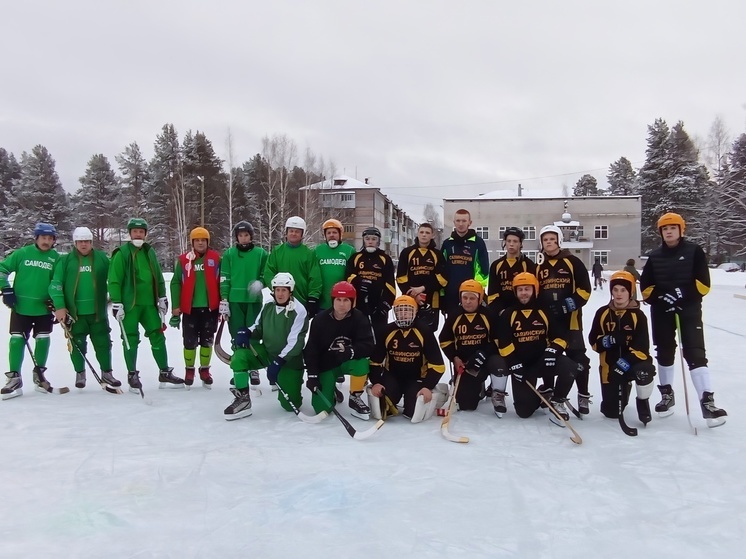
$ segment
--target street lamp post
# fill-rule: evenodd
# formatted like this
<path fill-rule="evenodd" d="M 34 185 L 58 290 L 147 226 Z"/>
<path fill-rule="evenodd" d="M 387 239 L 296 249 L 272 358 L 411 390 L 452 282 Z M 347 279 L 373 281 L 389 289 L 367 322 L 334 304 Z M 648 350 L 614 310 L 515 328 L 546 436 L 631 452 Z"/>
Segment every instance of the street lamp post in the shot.
<path fill-rule="evenodd" d="M 204 195 L 205 181 L 204 176 L 196 176 L 201 183 L 201 211 L 200 224 L 203 228 L 205 224 L 204 212 L 205 208 L 204 205 Z"/>

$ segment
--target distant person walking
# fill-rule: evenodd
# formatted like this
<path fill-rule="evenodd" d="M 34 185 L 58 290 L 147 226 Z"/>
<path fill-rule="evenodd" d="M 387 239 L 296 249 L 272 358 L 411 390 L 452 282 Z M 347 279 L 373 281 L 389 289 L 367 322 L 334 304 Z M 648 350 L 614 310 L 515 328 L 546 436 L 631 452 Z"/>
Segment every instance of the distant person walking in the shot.
<path fill-rule="evenodd" d="M 594 291 L 598 288 L 603 288 L 603 284 L 602 273 L 604 268 L 600 262 L 600 259 L 597 257 L 592 267 L 592 273 L 594 280 L 594 285 L 593 289 Z"/>

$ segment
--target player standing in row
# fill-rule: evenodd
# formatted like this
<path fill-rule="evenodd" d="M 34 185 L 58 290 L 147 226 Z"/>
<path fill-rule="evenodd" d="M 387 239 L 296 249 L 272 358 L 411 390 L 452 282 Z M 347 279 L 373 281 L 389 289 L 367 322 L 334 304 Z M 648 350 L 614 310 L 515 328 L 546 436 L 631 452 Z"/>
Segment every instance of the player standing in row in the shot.
<path fill-rule="evenodd" d="M 591 287 L 588 271 L 582 261 L 567 250 L 562 249 L 563 236 L 561 230 L 552 224 L 542 228 L 540 232 L 540 244 L 542 251 L 538 257 L 537 275 L 539 283 L 538 301 L 541 308 L 549 310 L 557 327 L 558 334 L 567 341 L 566 354 L 570 359 L 583 366 L 583 371 L 578 373 L 575 379 L 578 392 L 578 411 L 582 414 L 588 414 L 590 401 L 589 384 L 590 361 L 586 353 L 582 322 L 582 308 L 587 302 L 590 296 Z M 550 379 L 545 379 L 545 388 L 552 385 Z"/>
<path fill-rule="evenodd" d="M 220 300 L 219 311 L 221 320 L 227 320 L 231 338 L 234 342 L 239 329 L 249 327 L 253 324 L 262 308 L 263 302 L 262 291 L 263 287 L 262 278 L 268 258 L 268 254 L 265 249 L 254 244 L 255 230 L 250 222 L 240 221 L 234 226 L 233 232 L 235 245 L 228 248 L 223 254 L 220 266 Z M 260 378 L 257 370 L 251 370 L 250 375 L 252 385 L 260 385 Z"/>
<path fill-rule="evenodd" d="M 440 347 L 448 360 L 452 362 L 456 374 L 463 374 L 455 397 L 460 410 L 476 410 L 479 402 L 484 396 L 484 382 L 490 375 L 494 375 L 493 395 L 497 392 L 503 396 L 501 408 L 495 403 L 496 413 L 503 413 L 505 389 L 508 378 L 499 374 L 503 364 L 498 354 L 495 317 L 488 307 L 483 305 L 484 293 L 482 285 L 475 280 L 465 280 L 460 287 L 461 304 L 458 312 L 451 312 L 447 317 L 439 336 Z"/>
<path fill-rule="evenodd" d="M 433 333 L 437 332 L 439 324 L 439 311 L 441 302 L 440 291 L 448 284 L 445 274 L 445 261 L 443 257 L 443 252 L 439 251 L 433 239 L 434 234 L 432 224 L 424 223 L 418 227 L 416 243 L 402 250 L 399 256 L 396 281 L 402 293 L 411 296 L 419 304 L 418 320 L 427 324 Z"/>
<path fill-rule="evenodd" d="M 372 326 L 376 341 L 382 338 L 385 329 L 388 323 L 388 315 L 396 295 L 396 288 L 394 282 L 394 267 L 391 258 L 380 248 L 381 234 L 380 230 L 374 227 L 369 227 L 363 231 L 363 247 L 348 260 L 347 269 L 347 280 L 354 286 L 357 296 L 354 307 L 368 317 Z M 363 390 L 363 385 L 352 391 Z"/>
<path fill-rule="evenodd" d="M 415 423 L 428 419 L 439 406 L 445 403 L 447 390 L 436 391 L 436 387 L 445 369 L 442 353 L 434 334 L 427 323 L 419 319 L 418 312 L 418 305 L 414 298 L 408 295 L 401 295 L 394 302 L 393 309 L 395 320 L 388 325 L 381 342 L 377 344 L 370 362 L 370 380 L 372 384 L 368 391 L 371 410 L 374 419 L 382 419 L 381 410 L 386 409 L 385 396 L 395 405 L 403 398 L 403 415 Z"/>
<path fill-rule="evenodd" d="M 561 336 L 566 329 L 557 329 L 553 326 L 557 321 L 547 315 L 537 301 L 538 280 L 533 274 L 524 272 L 516 275 L 513 280 L 516 299 L 515 304 L 504 311 L 498 319 L 498 335 L 500 355 L 504 358 L 508 370 L 512 378 L 512 384 L 514 407 L 517 415 L 522 418 L 530 417 L 542 404 L 541 400 L 534 390 L 525 384 L 535 385 L 538 377 L 551 378 L 555 389 L 548 401 L 566 422 L 569 418 L 565 403 L 579 365 L 562 353 L 567 346 L 567 341 Z M 556 425 L 564 425 L 553 413 L 548 417 Z"/>
<path fill-rule="evenodd" d="M 16 250 L 0 263 L 0 287 L 4 304 L 11 309 L 9 328 L 10 337 L 9 346 L 9 371 L 5 373 L 7 378 L 7 383 L 0 391 L 4 400 L 22 395 L 22 382 L 21 369 L 25 351 L 32 329 L 35 341 L 34 356 L 37 365 L 33 369 L 33 381 L 38 392 L 48 393 L 54 390 L 44 376 L 50 345 L 50 336 L 53 325 L 53 318 L 47 306 L 49 285 L 52 278 L 54 265 L 60 255 L 53 249 L 56 238 L 56 229 L 49 223 L 37 223 L 33 232 L 35 242 Z M 9 284 L 8 276 L 15 272 L 13 288 Z"/>
<path fill-rule="evenodd" d="M 332 287 L 332 309 L 318 313 L 311 323 L 308 339 L 303 354 L 308 373 L 306 386 L 312 393 L 312 404 L 315 412 L 330 411 L 330 408 L 316 392 L 322 392 L 327 402 L 334 404 L 335 381 L 339 376 L 351 375 L 349 405 L 353 416 L 366 420 L 370 418 L 370 408 L 361 398 L 369 370 L 369 359 L 375 347 L 372 329 L 369 320 L 361 311 L 354 307 L 356 296 L 355 288 L 348 282 L 339 282 Z"/>
<path fill-rule="evenodd" d="M 112 387 L 120 387 L 122 383 L 113 376 L 111 330 L 108 319 L 107 306 L 108 301 L 107 280 L 110 262 L 106 254 L 102 251 L 93 249 L 93 234 L 88 227 L 77 227 L 73 233 L 73 247 L 72 251 L 60 257 L 54 267 L 53 278 L 49 286 L 49 294 L 55 309 L 55 318 L 68 329 L 71 336 L 72 348 L 70 356 L 76 375 L 75 386 L 83 389 L 86 385 L 86 365 L 84 357 L 87 352 L 87 340 L 89 336 L 101 371 L 101 380 Z"/>
<path fill-rule="evenodd" d="M 655 369 L 650 356 L 650 345 L 647 319 L 635 297 L 635 278 L 627 272 L 619 271 L 612 274 L 610 282 L 611 302 L 598 309 L 594 317 L 589 335 L 589 341 L 593 350 L 599 353 L 602 400 L 600 407 L 602 415 L 611 418 L 618 418 L 620 407 L 624 409 L 628 402 L 630 382 L 635 381 L 637 391 L 636 406 L 639 419 L 644 425 L 651 421 L 649 398 L 652 392 Z"/>
<path fill-rule="evenodd" d="M 335 219 L 328 219 L 323 223 L 322 228 L 325 241 L 315 247 L 314 252 L 320 271 L 322 286 L 319 301 L 319 310 L 326 310 L 332 308 L 331 289 L 337 283 L 347 279 L 347 262 L 355 251 L 352 245 L 342 242 L 343 224 Z"/>
<path fill-rule="evenodd" d="M 536 264 L 522 253 L 523 243 L 525 236 L 524 232 L 518 227 L 507 227 L 503 234 L 503 248 L 506 253 L 491 264 L 489 275 L 489 290 L 488 303 L 493 312 L 498 315 L 505 309 L 515 304 L 517 300 L 514 293 L 513 280 L 517 274 L 526 272 L 536 274 Z"/>
<path fill-rule="evenodd" d="M 196 227 L 190 233 L 191 250 L 179 256 L 176 261 L 170 286 L 172 306 L 171 326 L 177 328 L 181 325 L 183 337 L 185 369 L 184 383 L 189 387 L 194 383 L 197 346 L 199 346 L 199 375 L 204 387 L 210 388 L 213 382 L 210 370 L 214 338 L 217 326 L 220 297 L 220 254 L 209 248 L 210 234 L 204 227 Z"/>
<path fill-rule="evenodd" d="M 151 346 L 151 351 L 159 369 L 159 388 L 184 388 L 184 380 L 173 375 L 173 370 L 169 365 L 162 319 L 168 309 L 164 278 L 154 250 L 145 240 L 148 227 L 147 222 L 141 218 L 131 218 L 127 226 L 131 240 L 115 249 L 112 254 L 108 277 L 108 287 L 114 317 L 119 323 L 123 344 L 125 361 L 128 369 L 128 383 L 132 392 L 139 393 L 142 387 L 137 366 L 137 356 L 140 339 L 139 326 L 142 325 Z"/>
<path fill-rule="evenodd" d="M 447 284 L 444 297 L 441 303 L 441 311 L 448 316 L 459 312 L 460 296 L 460 286 L 464 281 L 474 279 L 484 288 L 488 286 L 489 258 L 485 243 L 471 227 L 472 223 L 470 213 L 464 209 L 460 209 L 455 212 L 454 219 L 454 229 L 450 237 L 444 241 L 441 250 L 444 256 Z"/>
<path fill-rule="evenodd" d="M 676 329 L 680 329 L 683 356 L 689 367 L 691 378 L 699 397 L 703 416 L 711 428 L 725 423 L 726 411 L 715 406 L 704 340 L 702 316 L 702 298 L 710 291 L 710 277 L 705 254 L 701 247 L 683 238 L 686 225 L 682 217 L 675 213 L 666 213 L 658 219 L 657 227 L 662 240 L 661 246 L 651 252 L 642 272 L 640 283 L 644 299 L 651 307 L 652 338 L 656 349 L 662 399 L 655 407 L 655 411 L 664 416 L 671 414 L 675 402 L 673 389 L 674 365 L 676 346 Z"/>
<path fill-rule="evenodd" d="M 235 344 L 236 348 L 231 361 L 235 387 L 231 389 L 236 400 L 224 410 L 224 416 L 227 421 L 251 415 L 251 399 L 248 385 L 250 369 L 266 368 L 270 385 L 279 385 L 282 389 L 278 394 L 278 400 L 285 411 L 293 411 L 293 407 L 288 403 L 282 392 L 286 393 L 295 407 L 300 408 L 302 401 L 301 391 L 303 383 L 303 364 L 302 351 L 308 328 L 308 316 L 303 305 L 296 303 L 293 297 L 295 282 L 292 274 L 280 272 L 271 281 L 271 290 L 274 301 L 265 304 L 251 328 L 241 327 L 237 334 Z"/>

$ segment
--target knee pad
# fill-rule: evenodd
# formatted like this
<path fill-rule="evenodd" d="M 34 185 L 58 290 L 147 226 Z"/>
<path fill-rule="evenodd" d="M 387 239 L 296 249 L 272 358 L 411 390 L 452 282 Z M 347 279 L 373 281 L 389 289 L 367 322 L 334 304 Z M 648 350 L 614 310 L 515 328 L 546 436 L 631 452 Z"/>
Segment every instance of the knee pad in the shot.
<path fill-rule="evenodd" d="M 671 366 L 674 364 L 675 356 L 675 348 L 665 348 L 658 346 L 656 349 L 656 360 L 660 366 Z"/>
<path fill-rule="evenodd" d="M 415 408 L 411 420 L 412 423 L 418 423 L 422 421 L 430 419 L 435 413 L 436 409 L 441 408 L 447 402 L 448 390 L 447 385 L 440 383 L 432 390 L 432 397 L 429 403 L 425 403 L 423 397 L 419 396 L 416 401 Z"/>
<path fill-rule="evenodd" d="M 652 395 L 654 384 L 652 381 L 648 384 L 644 385 L 636 384 L 636 395 L 637 399 L 648 399 Z"/>
<path fill-rule="evenodd" d="M 368 402 L 371 412 L 370 414 L 372 418 L 378 420 L 382 419 L 382 415 L 381 398 L 373 396 L 371 389 L 371 386 L 366 387 L 366 392 L 368 396 Z"/>
<path fill-rule="evenodd" d="M 686 348 L 683 350 L 684 358 L 688 365 L 690 370 L 698 368 L 707 366 L 708 362 L 706 356 L 704 348 L 700 348 Z"/>

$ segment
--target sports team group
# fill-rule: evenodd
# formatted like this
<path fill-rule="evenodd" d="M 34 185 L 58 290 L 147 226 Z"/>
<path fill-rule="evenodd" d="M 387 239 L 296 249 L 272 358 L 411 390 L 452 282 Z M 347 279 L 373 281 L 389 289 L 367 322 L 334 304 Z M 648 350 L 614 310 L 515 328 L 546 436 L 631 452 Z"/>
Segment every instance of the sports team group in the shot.
<path fill-rule="evenodd" d="M 256 231 L 244 220 L 233 227 L 234 244 L 220 254 L 210 247 L 210 232 L 200 226 L 189 232 L 190 249 L 177 258 L 170 286 L 170 310 L 164 277 L 153 247 L 147 242 L 148 224 L 141 217 L 128 220 L 129 240 L 108 255 L 93 247 L 93 234 L 86 226 L 74 229 L 72 251 L 61 256 L 53 249 L 58 235 L 53 225 L 39 222 L 34 229 L 34 242 L 14 251 L 0 263 L 0 285 L 4 304 L 10 308 L 9 370 L 2 400 L 23 395 L 22 362 L 27 351 L 32 361 L 34 389 L 45 394 L 55 392 L 45 375 L 53 324 L 59 324 L 67 340 L 77 388 L 85 388 L 89 370 L 106 391 L 122 392 L 113 371 L 110 311 L 121 339 L 130 391 L 144 396 L 137 362 L 141 328 L 157 365 L 159 388 L 185 388 L 199 380 L 207 389 L 214 383 L 210 370 L 213 351 L 232 368 L 232 402 L 223 412 L 228 421 L 251 415 L 251 389 L 258 390 L 262 369 L 284 410 L 300 413 L 305 382 L 315 414 L 327 412 L 345 399 L 338 387 L 349 376 L 348 404 L 352 415 L 364 420 L 400 414 L 416 423 L 428 419 L 451 398 L 460 410 L 475 410 L 482 399 L 489 399 L 498 418 L 507 413 L 508 379 L 515 415 L 525 419 L 541 408 L 550 408 L 549 419 L 562 426 L 571 415 L 590 414 L 590 365 L 583 332 L 583 308 L 590 298 L 591 284 L 586 265 L 563 246 L 563 231 L 552 224 L 540 229 L 537 262 L 523 255 L 524 230 L 508 226 L 502 235 L 504 255 L 490 264 L 484 241 L 475 233 L 468 210 L 456 211 L 451 234 L 438 249 L 430 223 L 420 225 L 415 243 L 402 251 L 396 265 L 381 247 L 381 231 L 374 227 L 365 228 L 361 250 L 342 242 L 343 224 L 334 218 L 322 223 L 324 242 L 312 248 L 303 243 L 307 225 L 298 215 L 286 219 L 283 242 L 268 252 L 254 243 Z M 715 405 L 703 334 L 702 299 L 711 286 L 703 248 L 685 238 L 686 225 L 680 214 L 666 213 L 656 223 L 662 243 L 647 258 L 640 276 L 632 262 L 609 278 L 610 301 L 594 313 L 587 343 L 599 356 L 601 414 L 618 419 L 627 405 L 634 385 L 637 417 L 644 425 L 651 421 L 650 399 L 657 371 L 661 400 L 653 407 L 660 416 L 671 415 L 676 400 L 672 389 L 677 338 L 708 426 L 723 425 L 727 413 Z M 164 332 L 167 324 L 182 331 L 184 376 L 176 376 L 169 362 Z M 650 330 L 636 293 L 638 278 L 642 299 L 649 304 L 656 366 L 650 353 Z M 220 339 L 227 322 L 232 353 L 222 350 Z M 568 397 L 574 385 L 577 390 L 577 408 Z M 87 356 L 90 342 L 100 371 Z M 264 304 L 263 288 L 268 287 L 273 299 Z M 441 382 L 448 361 L 450 382 Z"/>

